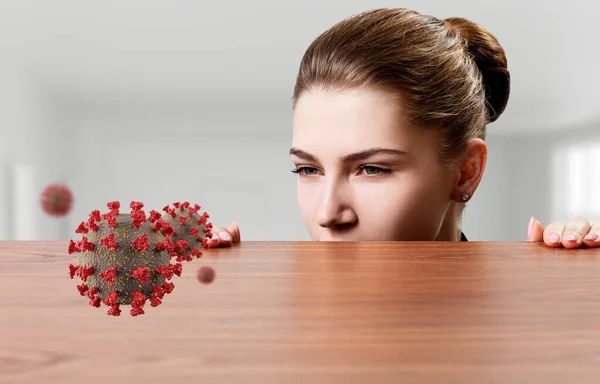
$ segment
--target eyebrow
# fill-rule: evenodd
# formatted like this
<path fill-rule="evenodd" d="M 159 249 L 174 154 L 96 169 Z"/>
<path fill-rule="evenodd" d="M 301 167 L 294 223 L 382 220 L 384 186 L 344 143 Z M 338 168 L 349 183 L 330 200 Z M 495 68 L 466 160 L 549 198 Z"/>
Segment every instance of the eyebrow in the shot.
<path fill-rule="evenodd" d="M 378 154 L 406 155 L 408 152 L 403 151 L 395 149 L 385 148 L 371 148 L 362 151 L 346 155 L 339 158 L 339 162 L 345 163 L 365 160 Z M 309 153 L 299 149 L 295 148 L 291 148 L 288 154 L 296 156 L 307 161 L 317 162 L 316 157 Z"/>

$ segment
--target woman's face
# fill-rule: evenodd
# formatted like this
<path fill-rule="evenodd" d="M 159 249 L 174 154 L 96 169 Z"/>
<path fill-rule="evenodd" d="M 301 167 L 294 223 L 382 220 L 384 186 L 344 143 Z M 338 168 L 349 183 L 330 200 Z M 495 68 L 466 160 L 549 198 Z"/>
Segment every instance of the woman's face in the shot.
<path fill-rule="evenodd" d="M 297 197 L 302 216 L 314 241 L 372 241 L 435 240 L 451 202 L 451 198 L 458 174 L 444 170 L 438 160 L 440 134 L 437 130 L 414 129 L 406 123 L 401 106 L 386 94 L 368 90 L 336 91 L 314 90 L 301 95 L 297 102 L 293 117 L 293 141 L 290 156 L 298 172 Z"/>

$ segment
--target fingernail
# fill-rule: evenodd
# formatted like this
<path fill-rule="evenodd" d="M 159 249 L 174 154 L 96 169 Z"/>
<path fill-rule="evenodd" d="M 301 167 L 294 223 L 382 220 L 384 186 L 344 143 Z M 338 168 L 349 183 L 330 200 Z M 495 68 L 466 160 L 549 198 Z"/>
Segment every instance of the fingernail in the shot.
<path fill-rule="evenodd" d="M 578 239 L 578 235 L 572 233 L 565 236 L 565 240 L 572 242 L 577 241 Z"/>
<path fill-rule="evenodd" d="M 587 240 L 597 240 L 598 238 L 598 234 L 594 232 L 591 232 L 586 235 L 584 239 Z"/>
<path fill-rule="evenodd" d="M 549 241 L 552 243 L 559 243 L 560 241 L 560 236 L 558 234 L 554 233 L 549 236 Z"/>
<path fill-rule="evenodd" d="M 532 216 L 529 222 L 528 227 L 528 234 L 527 236 L 528 238 L 531 237 L 533 229 L 534 222 L 534 217 Z"/>
<path fill-rule="evenodd" d="M 231 241 L 232 239 L 231 235 L 227 232 L 224 231 L 219 233 L 219 237 L 223 240 L 227 241 Z"/>

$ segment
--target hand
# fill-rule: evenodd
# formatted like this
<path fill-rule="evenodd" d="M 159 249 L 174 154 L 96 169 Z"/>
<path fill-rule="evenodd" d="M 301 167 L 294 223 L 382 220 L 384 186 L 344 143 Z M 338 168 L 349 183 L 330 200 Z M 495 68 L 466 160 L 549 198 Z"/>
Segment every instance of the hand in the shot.
<path fill-rule="evenodd" d="M 582 246 L 593 248 L 600 247 L 600 220 L 597 220 L 593 225 L 585 218 L 577 216 L 571 219 L 568 224 L 554 222 L 544 228 L 541 223 L 532 217 L 529 224 L 527 242 L 539 242 L 543 241 L 547 246 L 552 247 L 578 248 Z"/>
<path fill-rule="evenodd" d="M 241 239 L 239 225 L 234 221 L 229 226 L 225 228 L 213 225 L 212 231 L 213 235 L 208 244 L 208 248 L 225 247 L 235 243 L 239 243 Z"/>

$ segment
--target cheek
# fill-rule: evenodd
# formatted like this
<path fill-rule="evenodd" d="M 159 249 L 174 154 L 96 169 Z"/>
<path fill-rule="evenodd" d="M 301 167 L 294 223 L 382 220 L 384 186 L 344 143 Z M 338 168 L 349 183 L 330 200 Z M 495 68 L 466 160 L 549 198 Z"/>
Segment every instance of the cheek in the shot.
<path fill-rule="evenodd" d="M 357 189 L 358 214 L 362 229 L 369 232 L 368 237 L 383 240 L 426 240 L 434 238 L 443 219 L 449 196 L 443 183 L 435 177 L 424 178 L 423 173 L 415 170 L 406 172 L 396 179 L 383 183 L 367 185 Z"/>
<path fill-rule="evenodd" d="M 307 225 L 313 222 L 315 217 L 316 208 L 318 203 L 318 195 L 316 190 L 313 185 L 312 189 L 311 186 L 297 181 L 297 201 L 300 212 Z"/>

